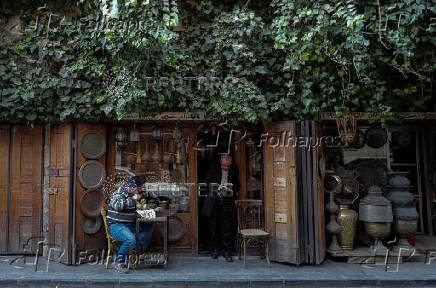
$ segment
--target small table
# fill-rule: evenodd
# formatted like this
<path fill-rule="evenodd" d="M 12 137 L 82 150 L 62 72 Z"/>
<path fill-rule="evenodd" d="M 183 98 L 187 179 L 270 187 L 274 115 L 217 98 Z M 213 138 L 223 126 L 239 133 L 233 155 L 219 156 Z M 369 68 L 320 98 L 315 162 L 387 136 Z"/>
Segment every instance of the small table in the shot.
<path fill-rule="evenodd" d="M 162 217 L 148 218 L 142 217 L 138 217 L 136 221 L 136 231 L 139 231 L 139 225 L 141 222 L 148 223 L 163 223 L 164 227 L 164 252 L 165 262 L 164 266 L 166 270 L 167 266 L 168 258 L 168 219 L 167 215 Z M 139 248 L 138 237 L 138 233 L 135 233 L 136 240 L 136 251 L 139 251 L 140 246 Z"/>

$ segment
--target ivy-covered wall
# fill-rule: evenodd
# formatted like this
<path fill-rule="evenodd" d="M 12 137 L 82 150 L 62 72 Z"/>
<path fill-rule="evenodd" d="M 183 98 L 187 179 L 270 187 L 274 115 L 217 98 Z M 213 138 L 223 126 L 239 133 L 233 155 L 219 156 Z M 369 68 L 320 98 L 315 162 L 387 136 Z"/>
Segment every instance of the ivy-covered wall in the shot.
<path fill-rule="evenodd" d="M 436 18 L 436 1 L 355 1 L 351 0 L 337 1 L 275 0 L 271 1 L 131 0 L 69 0 L 45 2 L 41 1 L 3 0 L 0 15 L 2 24 L 0 34 L 0 121 L 32 123 L 61 122 L 79 120 L 120 118 L 132 112 L 147 116 L 164 111 L 185 111 L 193 116 L 239 118 L 253 122 L 308 117 L 321 111 L 372 111 L 387 116 L 394 111 L 435 111 L 433 83 L 435 74 Z"/>

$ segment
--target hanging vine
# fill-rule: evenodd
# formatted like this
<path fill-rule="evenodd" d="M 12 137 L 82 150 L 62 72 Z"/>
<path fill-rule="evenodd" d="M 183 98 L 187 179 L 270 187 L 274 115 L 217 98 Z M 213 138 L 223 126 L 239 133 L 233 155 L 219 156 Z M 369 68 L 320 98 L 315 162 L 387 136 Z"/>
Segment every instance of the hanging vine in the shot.
<path fill-rule="evenodd" d="M 350 111 L 377 112 L 387 116 L 396 111 L 433 111 L 435 106 L 433 84 L 436 65 L 434 57 L 436 41 L 435 29 L 436 7 L 433 2 L 420 0 L 403 2 L 389 1 L 306 1 L 273 0 L 270 6 L 254 1 L 229 1 L 217 3 L 210 0 L 199 1 L 153 0 L 99 0 L 32 2 L 7 0 L 7 8 L 0 13 L 0 121 L 31 123 L 60 122 L 88 119 L 122 118 L 133 112 L 146 116 L 169 110 L 185 111 L 193 116 L 237 118 L 249 121 L 263 121 L 309 117 L 321 111 L 345 112 Z"/>

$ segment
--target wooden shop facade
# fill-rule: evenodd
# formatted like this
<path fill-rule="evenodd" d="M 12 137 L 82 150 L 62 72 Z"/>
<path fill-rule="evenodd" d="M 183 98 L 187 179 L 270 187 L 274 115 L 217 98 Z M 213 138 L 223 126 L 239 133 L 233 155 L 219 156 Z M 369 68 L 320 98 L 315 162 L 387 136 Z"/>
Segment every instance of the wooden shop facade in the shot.
<path fill-rule="evenodd" d="M 434 183 L 427 176 L 435 172 L 419 161 L 435 159 L 436 155 L 430 147 L 436 139 L 436 131 L 425 134 L 431 122 L 415 122 L 407 129 L 415 134 L 403 141 L 416 144 L 404 148 L 403 152 L 392 152 L 389 139 L 376 151 L 366 148 L 333 151 L 326 149 L 323 139 L 324 135 L 337 135 L 334 118 L 325 113 L 317 120 L 275 122 L 263 125 L 240 123 L 236 126 L 214 120 L 192 119 L 180 112 L 168 112 L 149 119 L 142 119 L 133 115 L 121 121 L 111 121 L 103 123 L 79 123 L 33 127 L 4 124 L 0 126 L 0 255 L 45 253 L 51 248 L 51 257 L 58 257 L 62 263 L 74 265 L 101 256 L 106 247 L 105 232 L 99 212 L 107 195 L 124 179 L 133 175 L 140 177 L 145 191 L 154 187 L 169 187 L 163 190 L 181 192 L 150 200 L 174 212 L 170 224 L 170 253 L 207 254 L 209 237 L 207 218 L 201 214 L 202 200 L 198 192 L 198 183 L 202 183 L 208 166 L 223 152 L 231 152 L 234 164 L 238 167 L 240 184 L 239 199 L 262 199 L 264 205 L 263 222 L 271 237 L 270 257 L 272 261 L 296 264 L 319 264 L 324 260 L 330 236 L 326 231 L 327 214 L 325 210 L 324 176 L 335 173 L 335 165 L 343 166 L 359 159 L 378 159 L 388 171 L 395 166 L 417 170 L 413 182 L 419 202 L 419 233 L 432 234 Z M 409 153 L 413 150 L 415 162 L 402 162 L 398 153 Z M 162 234 L 156 228 L 152 238 L 152 245 L 161 246 Z M 357 127 L 370 127 L 364 118 L 357 121 Z M 370 183 L 380 176 L 371 174 L 365 178 Z"/>
<path fill-rule="evenodd" d="M 125 178 L 134 175 L 140 177 L 144 187 L 154 183 L 169 184 L 170 189 L 184 192 L 176 197 L 161 197 L 155 200 L 174 212 L 170 226 L 170 253 L 202 254 L 207 252 L 209 233 L 207 219 L 201 213 L 202 198 L 198 196 L 198 183 L 203 182 L 208 165 L 218 159 L 219 153 L 232 152 L 233 162 L 238 168 L 240 186 L 238 199 L 262 199 L 264 204 L 263 220 L 266 228 L 272 235 L 270 258 L 274 261 L 293 263 L 322 263 L 325 251 L 324 202 L 321 180 L 316 170 L 320 149 L 298 150 L 291 146 L 283 145 L 285 135 L 314 135 L 318 132 L 314 121 L 299 123 L 292 121 L 278 122 L 265 126 L 242 123 L 235 127 L 212 120 L 189 119 L 184 113 L 169 112 L 150 119 L 140 119 L 134 116 L 121 121 L 102 123 L 81 123 L 31 127 L 4 124 L 0 126 L 0 240 L 0 254 L 20 254 L 45 253 L 51 248 L 51 257 L 59 257 L 62 263 L 77 264 L 84 260 L 83 253 L 99 256 L 105 248 L 105 231 L 98 213 L 107 192 Z M 162 236 L 156 228 L 152 238 L 152 245 L 160 245 Z"/>

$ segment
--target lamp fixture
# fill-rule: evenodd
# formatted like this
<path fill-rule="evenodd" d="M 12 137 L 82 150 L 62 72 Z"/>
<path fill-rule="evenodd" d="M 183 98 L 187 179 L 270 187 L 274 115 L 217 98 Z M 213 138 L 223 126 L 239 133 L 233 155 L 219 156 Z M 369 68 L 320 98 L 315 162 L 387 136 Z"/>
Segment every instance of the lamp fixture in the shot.
<path fill-rule="evenodd" d="M 157 126 L 155 126 L 154 128 L 153 126 L 152 132 L 152 136 L 153 140 L 157 143 L 160 143 L 162 141 L 163 137 L 163 132 L 161 127 Z"/>

